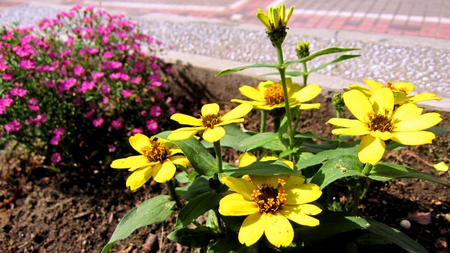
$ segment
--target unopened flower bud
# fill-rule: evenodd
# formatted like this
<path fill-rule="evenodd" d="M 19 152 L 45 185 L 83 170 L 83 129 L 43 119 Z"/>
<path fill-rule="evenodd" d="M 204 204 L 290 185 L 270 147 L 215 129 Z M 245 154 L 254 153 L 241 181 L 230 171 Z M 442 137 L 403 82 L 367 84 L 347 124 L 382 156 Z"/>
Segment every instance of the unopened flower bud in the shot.
<path fill-rule="evenodd" d="M 346 111 L 344 110 L 345 104 L 341 93 L 335 93 L 337 94 L 333 94 L 333 97 L 332 102 L 334 109 L 340 114 L 342 114 Z"/>
<path fill-rule="evenodd" d="M 301 41 L 297 43 L 297 47 L 296 49 L 298 58 L 300 59 L 306 57 L 310 55 L 309 44 L 309 42 L 307 41 Z"/>

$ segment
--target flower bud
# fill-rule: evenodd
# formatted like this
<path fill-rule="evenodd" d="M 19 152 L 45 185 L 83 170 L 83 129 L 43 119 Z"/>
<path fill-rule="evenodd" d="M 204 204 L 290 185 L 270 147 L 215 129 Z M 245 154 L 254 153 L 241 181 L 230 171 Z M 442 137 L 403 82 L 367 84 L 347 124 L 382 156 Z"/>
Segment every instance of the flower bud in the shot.
<path fill-rule="evenodd" d="M 332 103 L 334 108 L 337 112 L 341 114 L 345 112 L 344 108 L 345 106 L 345 104 L 341 93 L 335 93 L 337 94 L 333 94 L 333 96 Z"/>
<path fill-rule="evenodd" d="M 300 59 L 306 57 L 310 55 L 309 44 L 309 42 L 307 41 L 301 41 L 297 43 L 297 47 L 296 49 L 298 58 Z"/>

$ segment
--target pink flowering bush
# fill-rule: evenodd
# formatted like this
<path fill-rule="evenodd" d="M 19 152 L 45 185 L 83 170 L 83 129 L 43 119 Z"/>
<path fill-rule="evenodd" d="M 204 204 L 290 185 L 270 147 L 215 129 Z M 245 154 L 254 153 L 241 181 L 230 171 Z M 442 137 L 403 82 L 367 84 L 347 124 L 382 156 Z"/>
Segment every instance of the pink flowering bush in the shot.
<path fill-rule="evenodd" d="M 168 92 L 168 83 L 172 73 L 157 56 L 164 48 L 161 42 L 140 31 L 137 24 L 119 15 L 113 15 L 90 7 L 86 8 L 74 7 L 70 11 L 59 13 L 56 18 L 47 18 L 40 21 L 37 28 L 32 27 L 20 28 L 14 26 L 0 28 L 0 138 L 2 143 L 12 140 L 44 155 L 47 163 L 52 164 L 73 162 L 85 157 L 90 158 L 93 151 L 105 154 L 116 152 L 123 153 L 129 146 L 125 140 L 129 135 L 140 132 L 152 135 L 164 129 L 162 125 L 175 110 Z"/>

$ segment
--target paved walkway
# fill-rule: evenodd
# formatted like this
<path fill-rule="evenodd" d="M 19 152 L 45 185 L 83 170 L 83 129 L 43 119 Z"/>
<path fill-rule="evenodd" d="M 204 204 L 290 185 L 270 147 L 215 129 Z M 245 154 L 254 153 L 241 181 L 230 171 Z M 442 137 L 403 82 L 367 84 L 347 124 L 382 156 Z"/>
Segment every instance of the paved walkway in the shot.
<path fill-rule="evenodd" d="M 272 1 L 268 0 L 193 0 L 189 1 L 181 0 L 97 0 L 0 0 L 0 12 L 20 5 L 29 3 L 42 5 L 49 4 L 61 5 L 70 7 L 75 5 L 100 7 L 110 11 L 119 11 L 127 15 L 139 16 L 154 13 L 163 13 L 241 22 L 248 23 L 259 23 L 255 15 L 258 7 L 266 10 L 269 6 L 276 6 L 283 2 L 289 7 L 295 5 L 295 11 L 288 25 L 296 27 L 319 28 L 337 30 L 350 30 L 370 33 L 406 35 L 450 40 L 450 0 L 444 0 L 316 0 L 288 0 L 284 1 L 276 0 Z"/>

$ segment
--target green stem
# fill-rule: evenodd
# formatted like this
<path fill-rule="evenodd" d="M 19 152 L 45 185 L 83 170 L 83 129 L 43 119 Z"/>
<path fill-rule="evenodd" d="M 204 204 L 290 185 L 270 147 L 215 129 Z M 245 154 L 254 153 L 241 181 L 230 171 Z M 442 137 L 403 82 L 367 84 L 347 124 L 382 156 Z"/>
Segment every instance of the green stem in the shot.
<path fill-rule="evenodd" d="M 266 122 L 266 120 L 267 114 L 265 110 L 261 110 L 261 120 L 260 125 L 261 123 L 260 128 L 260 133 L 261 133 L 265 132 Z"/>
<path fill-rule="evenodd" d="M 307 80 L 309 75 L 307 66 L 307 62 L 304 62 L 302 63 L 304 72 L 303 77 L 303 86 L 305 87 L 307 84 Z"/>
<path fill-rule="evenodd" d="M 358 214 L 359 205 L 360 201 L 360 194 L 362 185 L 361 178 L 362 177 L 358 178 L 353 198 L 352 208 L 351 212 L 356 215 Z"/>
<path fill-rule="evenodd" d="M 362 173 L 366 175 L 370 175 L 369 174 L 373 167 L 373 165 L 367 163 L 363 169 Z"/>
<path fill-rule="evenodd" d="M 180 201 L 177 194 L 176 195 L 175 187 L 172 180 L 168 180 L 166 184 L 168 188 L 172 201 L 173 199 L 176 203 L 176 206 L 181 209 L 183 206 Z"/>
<path fill-rule="evenodd" d="M 292 128 L 296 130 L 300 121 L 302 113 L 302 110 L 299 109 L 297 114 L 297 118 L 295 124 L 294 123 L 294 128 Z"/>
<path fill-rule="evenodd" d="M 274 132 L 277 133 L 279 129 L 281 122 L 281 118 L 279 116 L 275 116 L 274 118 L 273 116 L 274 124 Z"/>
<path fill-rule="evenodd" d="M 218 170 L 218 173 L 222 173 L 223 172 L 222 163 L 222 156 L 220 140 L 215 142 L 214 143 L 214 148 L 216 155 L 216 162 Z"/>
<path fill-rule="evenodd" d="M 289 100 L 289 96 L 287 88 L 286 79 L 286 74 L 285 76 L 286 68 L 282 66 L 284 63 L 283 53 L 281 44 L 276 44 L 278 45 L 275 45 L 277 52 L 278 64 L 278 68 L 280 75 L 281 79 L 281 83 L 283 88 L 285 107 L 286 115 L 288 123 L 289 139 L 289 148 L 293 148 L 293 139 L 294 133 L 292 125 L 292 117 L 290 109 Z"/>

